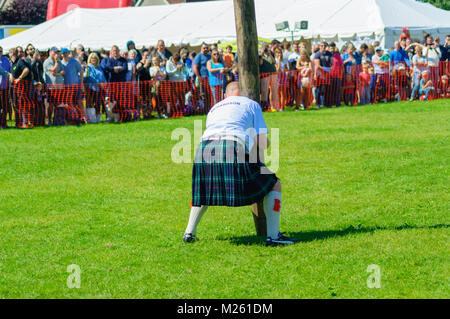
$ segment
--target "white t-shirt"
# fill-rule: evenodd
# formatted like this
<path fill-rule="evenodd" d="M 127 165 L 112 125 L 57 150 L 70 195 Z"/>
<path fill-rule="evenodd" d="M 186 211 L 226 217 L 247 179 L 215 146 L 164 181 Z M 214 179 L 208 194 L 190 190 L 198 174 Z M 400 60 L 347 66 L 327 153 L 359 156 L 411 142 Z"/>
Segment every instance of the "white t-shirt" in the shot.
<path fill-rule="evenodd" d="M 240 96 L 231 96 L 216 104 L 208 113 L 206 123 L 206 129 L 201 140 L 207 140 L 211 137 L 222 136 L 233 136 L 238 138 L 246 144 L 247 151 L 251 150 L 254 144 L 254 139 L 256 135 L 268 133 L 267 125 L 264 120 L 262 111 L 260 105 L 256 102 L 246 97 Z"/>
<path fill-rule="evenodd" d="M 294 52 L 290 54 L 288 60 L 289 62 L 293 62 L 293 61 L 297 62 L 297 61 L 300 57 L 300 53 Z"/>
<path fill-rule="evenodd" d="M 372 62 L 374 66 L 374 73 L 377 74 L 384 74 L 389 73 L 389 68 L 387 67 L 381 67 L 380 64 L 374 62 L 381 62 L 380 57 L 378 57 L 375 53 L 372 58 Z"/>
<path fill-rule="evenodd" d="M 425 48 L 423 52 L 423 56 L 427 58 L 428 64 L 430 67 L 434 67 L 438 66 L 440 61 L 441 55 L 440 48 Z"/>

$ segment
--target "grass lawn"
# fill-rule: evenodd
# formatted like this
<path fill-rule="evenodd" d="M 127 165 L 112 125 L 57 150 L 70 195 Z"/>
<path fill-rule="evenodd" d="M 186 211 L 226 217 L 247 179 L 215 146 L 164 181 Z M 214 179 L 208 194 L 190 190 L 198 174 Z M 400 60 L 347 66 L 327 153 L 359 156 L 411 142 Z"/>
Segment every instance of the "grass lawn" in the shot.
<path fill-rule="evenodd" d="M 280 128 L 280 165 L 277 175 L 281 178 L 283 187 L 282 230 L 301 241 L 290 247 L 266 248 L 265 239 L 256 237 L 249 207 L 237 208 L 214 207 L 209 210 L 199 226 L 197 243 L 188 246 L 181 241 L 188 218 L 191 189 L 191 164 L 173 164 L 170 151 L 177 141 L 171 141 L 171 132 L 179 126 L 193 130 L 193 120 L 205 117 L 145 121 L 126 124 L 104 124 L 75 127 L 38 128 L 30 130 L 7 129 L 0 132 L 0 298 L 449 298 L 450 261 L 449 254 L 449 158 L 450 101 L 392 103 L 314 111 L 264 114 L 269 128 Z M 69 289 L 67 266 L 76 263 L 81 269 L 81 289 Z M 367 288 L 368 265 L 379 265 L 381 272 L 381 288 Z"/>

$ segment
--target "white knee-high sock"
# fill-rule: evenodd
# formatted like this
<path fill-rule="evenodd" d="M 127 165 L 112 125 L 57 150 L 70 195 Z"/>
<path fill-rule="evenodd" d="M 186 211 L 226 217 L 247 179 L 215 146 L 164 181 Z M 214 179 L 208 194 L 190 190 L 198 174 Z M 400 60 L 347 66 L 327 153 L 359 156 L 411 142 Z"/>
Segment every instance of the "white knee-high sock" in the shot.
<path fill-rule="evenodd" d="M 191 210 L 188 225 L 186 229 L 185 233 L 190 233 L 194 235 L 196 234 L 197 228 L 198 225 L 203 215 L 207 210 L 208 206 L 195 207 L 193 206 L 192 205 Z"/>
<path fill-rule="evenodd" d="M 266 217 L 267 227 L 267 236 L 273 239 L 278 238 L 281 207 L 281 193 L 276 191 L 271 191 L 265 196 L 264 201 L 264 209 Z"/>

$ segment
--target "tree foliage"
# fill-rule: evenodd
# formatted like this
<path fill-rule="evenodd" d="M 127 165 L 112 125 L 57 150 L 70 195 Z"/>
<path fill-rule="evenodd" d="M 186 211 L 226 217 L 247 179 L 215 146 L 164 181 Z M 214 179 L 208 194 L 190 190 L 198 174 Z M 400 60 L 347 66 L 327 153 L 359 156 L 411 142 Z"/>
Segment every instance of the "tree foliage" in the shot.
<path fill-rule="evenodd" d="M 47 12 L 48 0 L 13 0 L 0 14 L 0 24 L 9 25 L 21 25 L 19 24 L 27 25 L 29 24 L 34 25 L 39 24 L 46 21 Z"/>
<path fill-rule="evenodd" d="M 418 0 L 422 2 L 426 2 L 430 3 L 436 7 L 447 10 L 450 10 L 450 0 Z"/>

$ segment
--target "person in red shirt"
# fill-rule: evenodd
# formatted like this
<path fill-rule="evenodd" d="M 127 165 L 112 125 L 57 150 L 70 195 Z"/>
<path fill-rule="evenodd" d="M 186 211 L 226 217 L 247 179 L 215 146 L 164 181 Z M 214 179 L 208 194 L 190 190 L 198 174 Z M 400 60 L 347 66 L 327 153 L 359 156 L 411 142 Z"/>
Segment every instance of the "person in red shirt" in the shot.
<path fill-rule="evenodd" d="M 344 92 L 344 97 L 345 103 L 347 106 L 349 105 L 353 106 L 353 104 L 355 100 L 355 83 L 352 78 L 351 74 L 347 73 L 345 76 L 345 81 L 343 86 Z"/>
<path fill-rule="evenodd" d="M 371 79 L 370 75 L 368 71 L 368 65 L 363 63 L 362 67 L 362 71 L 359 75 L 359 86 L 360 104 L 362 105 L 369 104 L 370 102 L 370 83 Z"/>
<path fill-rule="evenodd" d="M 399 40 L 404 39 L 402 38 L 406 38 L 410 39 L 411 38 L 409 30 L 409 28 L 405 27 L 403 29 L 402 27 L 402 32 L 403 32 L 400 36 Z"/>
<path fill-rule="evenodd" d="M 343 78 L 344 70 L 344 64 L 338 49 L 336 48 L 336 44 L 332 41 L 329 46 L 329 50 L 333 55 L 333 65 L 331 71 L 331 86 L 330 84 L 331 92 L 331 105 L 336 105 L 338 108 L 341 104 L 341 86 Z"/>

